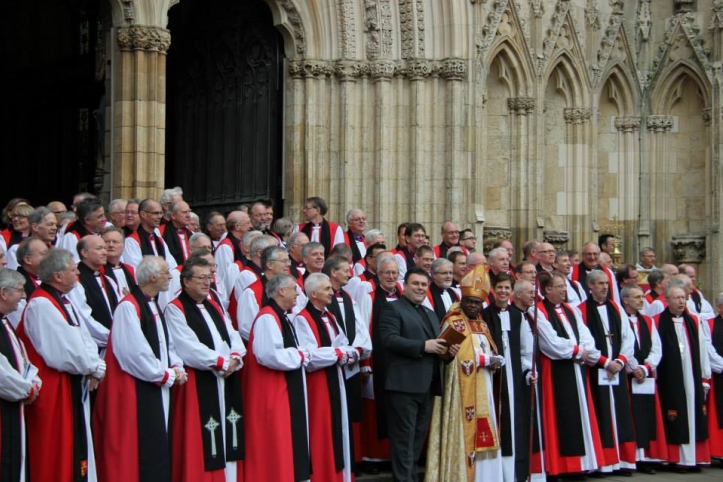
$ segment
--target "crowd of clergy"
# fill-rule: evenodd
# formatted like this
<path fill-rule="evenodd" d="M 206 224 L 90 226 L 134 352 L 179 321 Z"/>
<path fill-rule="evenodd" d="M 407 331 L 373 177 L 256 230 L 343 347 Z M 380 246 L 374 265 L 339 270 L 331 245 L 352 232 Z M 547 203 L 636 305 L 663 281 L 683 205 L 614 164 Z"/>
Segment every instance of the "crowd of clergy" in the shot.
<path fill-rule="evenodd" d="M 575 479 L 660 471 L 694 472 L 723 458 L 723 292 L 713 299 L 716 310 L 697 287 L 695 266 L 657 265 L 655 249 L 641 249 L 638 264 L 613 265 L 614 235 L 605 235 L 572 251 L 558 251 L 551 244 L 530 239 L 516 256 L 512 242 L 501 238 L 485 256 L 473 232 L 449 221 L 431 230 L 416 222 L 403 222 L 393 234 L 370 228 L 361 208 L 346 212 L 345 226 L 326 220 L 327 202 L 315 196 L 304 200 L 303 221 L 274 216 L 274 203 L 261 199 L 228 213 L 210 212 L 202 223 L 183 198 L 182 188 L 165 189 L 160 199 L 115 199 L 107 207 L 92 193 L 76 194 L 69 209 L 59 200 L 40 207 L 23 198 L 12 199 L 3 209 L 0 256 L 0 473 L 5 481 L 247 481 L 350 481 L 360 474 L 391 470 L 396 481 L 504 481 Z"/>

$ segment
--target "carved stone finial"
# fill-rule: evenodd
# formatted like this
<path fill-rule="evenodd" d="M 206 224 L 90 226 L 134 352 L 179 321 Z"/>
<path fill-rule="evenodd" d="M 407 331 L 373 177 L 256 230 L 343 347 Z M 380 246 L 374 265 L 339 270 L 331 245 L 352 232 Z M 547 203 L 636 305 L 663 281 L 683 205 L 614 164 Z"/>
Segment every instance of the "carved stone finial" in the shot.
<path fill-rule="evenodd" d="M 705 235 L 686 235 L 684 236 L 673 236 L 671 242 L 673 249 L 673 254 L 678 264 L 683 263 L 701 263 L 706 253 L 706 239 Z"/>
<path fill-rule="evenodd" d="M 641 0 L 640 7 L 638 11 L 637 25 L 638 31 L 640 35 L 643 42 L 647 42 L 648 41 L 652 23 L 652 20 L 650 6 L 650 0 Z"/>
<path fill-rule="evenodd" d="M 695 9 L 696 5 L 695 4 L 695 0 L 675 0 L 676 13 L 684 13 L 691 12 Z"/>

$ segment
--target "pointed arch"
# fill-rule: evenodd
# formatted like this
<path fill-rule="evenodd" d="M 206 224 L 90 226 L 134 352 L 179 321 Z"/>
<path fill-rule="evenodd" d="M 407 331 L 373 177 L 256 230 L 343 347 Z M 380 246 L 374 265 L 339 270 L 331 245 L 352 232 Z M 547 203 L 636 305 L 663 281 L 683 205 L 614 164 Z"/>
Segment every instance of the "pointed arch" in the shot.
<path fill-rule="evenodd" d="M 501 65 L 509 67 L 504 80 L 508 85 L 511 98 L 512 97 L 531 95 L 533 82 L 531 59 L 525 55 L 521 55 L 519 50 L 511 41 L 503 41 L 491 50 L 490 61 L 488 64 L 491 67 L 496 62 L 501 62 Z"/>
<path fill-rule="evenodd" d="M 623 61 L 621 60 L 610 66 L 601 77 L 602 80 L 599 85 L 601 86 L 600 96 L 607 96 L 614 101 L 618 108 L 618 116 L 632 116 L 637 112 L 641 95 L 638 83 L 633 78 Z M 610 88 L 615 88 L 614 92 L 606 90 Z M 611 87 L 607 86 L 610 81 Z"/>
<path fill-rule="evenodd" d="M 547 86 L 552 79 L 556 82 L 556 89 L 562 93 L 565 97 L 567 102 L 567 107 L 580 107 L 588 105 L 589 81 L 586 69 L 582 66 L 572 57 L 567 52 L 563 51 L 554 59 L 549 63 L 550 67 L 546 71 L 543 77 L 546 79 L 545 85 Z"/>
<path fill-rule="evenodd" d="M 658 77 L 651 94 L 651 112 L 658 114 L 665 114 L 669 113 L 676 101 L 680 98 L 682 93 L 680 89 L 687 76 L 690 77 L 697 85 L 701 93 L 703 99 L 703 103 L 706 107 L 711 105 L 711 87 L 707 77 L 696 62 L 692 59 L 681 59 L 665 67 Z"/>

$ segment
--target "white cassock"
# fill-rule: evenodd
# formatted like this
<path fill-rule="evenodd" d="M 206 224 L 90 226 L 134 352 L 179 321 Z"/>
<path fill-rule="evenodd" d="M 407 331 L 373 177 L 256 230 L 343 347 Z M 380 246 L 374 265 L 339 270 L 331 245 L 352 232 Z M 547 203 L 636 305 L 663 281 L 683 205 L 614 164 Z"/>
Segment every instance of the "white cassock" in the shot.
<path fill-rule="evenodd" d="M 7 264 L 4 268 L 15 270 L 19 267 L 19 262 L 18 262 L 16 253 L 20 243 L 17 243 L 12 246 L 9 249 L 5 250 L 5 259 L 7 260 Z"/>
<path fill-rule="evenodd" d="M 237 306 L 237 318 L 238 330 L 243 340 L 248 340 L 250 335 L 251 329 L 255 319 L 261 308 L 258 304 L 254 291 L 248 286 L 242 293 Z M 299 286 L 296 283 L 295 288 L 298 295 L 295 306 L 292 310 L 293 315 L 304 309 L 308 301 L 308 299 Z"/>
<path fill-rule="evenodd" d="M 615 395 L 612 386 L 608 386 L 612 423 L 614 445 L 617 452 L 619 463 L 600 467 L 601 472 L 609 472 L 620 469 L 636 469 L 635 464 L 620 460 L 619 443 L 617 431 L 617 415 L 615 409 Z M 629 323 L 627 323 L 621 309 L 621 343 L 619 355 L 625 356 L 626 364 L 637 368 L 637 362 L 634 357 L 634 347 L 635 337 Z M 607 310 L 607 305 L 597 306 L 598 314 L 601 320 L 605 333 L 611 333 Z M 607 353 L 612 354 L 613 350 L 611 341 L 611 337 L 606 336 L 605 341 L 607 345 Z M 590 370 L 590 376 L 595 376 L 597 373 L 597 367 Z M 609 358 L 605 364 L 605 368 L 615 360 Z M 623 376 L 623 372 L 618 376 Z"/>
<path fill-rule="evenodd" d="M 111 268 L 117 282 L 118 290 L 120 294 L 118 298 L 119 302 L 126 294 L 130 293 L 131 287 L 135 284 L 135 280 L 131 278 L 130 279 L 126 277 L 126 273 L 120 265 Z M 108 269 L 106 266 L 106 270 Z"/>
<path fill-rule="evenodd" d="M 226 283 L 226 288 L 229 299 L 233 298 L 237 301 L 239 306 L 241 303 L 241 298 L 245 290 L 253 283 L 260 279 L 259 275 L 252 269 L 243 269 L 234 277 L 232 273 L 233 269 L 230 269 L 227 275 Z M 229 285 L 231 278 L 233 278 L 233 284 Z M 235 262 L 230 268 L 238 265 Z"/>
<path fill-rule="evenodd" d="M 651 348 L 649 353 L 645 360 L 638 360 L 633 357 L 628 359 L 626 366 L 626 373 L 632 373 L 639 365 L 648 377 L 649 374 L 648 365 L 654 372 L 661 360 L 662 352 L 661 340 L 655 322 L 651 322 Z M 634 342 L 636 346 L 640 347 L 640 323 L 645 323 L 642 319 L 636 316 L 629 315 L 624 312 L 620 314 L 628 321 L 634 337 Z M 636 448 L 636 461 L 656 461 L 657 460 L 646 457 L 644 448 Z M 629 383 L 636 383 L 634 379 Z"/>
<path fill-rule="evenodd" d="M 79 241 L 79 235 L 74 231 L 72 232 L 66 232 L 61 235 L 58 235 L 58 241 L 56 247 L 67 250 L 71 253 L 76 264 L 80 262 L 79 255 L 77 251 L 77 245 Z"/>
<path fill-rule="evenodd" d="M 359 350 L 361 354 L 360 359 L 363 360 L 368 358 L 371 356 L 372 346 L 369 329 L 366 319 L 362 315 L 360 306 L 353 298 L 351 300 L 355 317 L 355 336 L 351 346 Z M 344 326 L 348 326 L 345 309 L 344 298 L 340 296 L 336 296 L 337 304 L 338 302 Z"/>
<path fill-rule="evenodd" d="M 175 380 L 175 372 L 173 366 L 182 370 L 183 362 L 176 354 L 171 333 L 167 339 L 161 324 L 159 313 L 154 302 L 148 302 L 149 307 L 154 316 L 155 326 L 159 342 L 159 351 L 160 359 L 156 357 L 143 332 L 135 305 L 130 301 L 126 300 L 119 303 L 114 314 L 114 322 L 111 336 L 113 351 L 121 369 L 132 376 L 146 382 L 157 383 L 166 382 L 161 385 L 161 390 L 166 426 L 169 428 L 170 389 Z"/>
<path fill-rule="evenodd" d="M 302 316 L 296 315 L 292 323 L 296 331 L 299 347 L 308 350 L 311 356 L 309 362 L 305 367 L 306 372 L 312 372 L 335 365 L 339 360 L 335 348 L 338 348 L 347 353 L 356 351 L 349 343 L 341 328 L 332 317 L 322 315 L 329 337 L 332 341 L 332 347 L 323 347 L 319 346 L 313 332 L 306 319 Z M 339 380 L 343 442 L 344 459 L 343 482 L 351 482 L 351 465 L 349 421 L 347 410 L 344 369 L 337 364 L 337 375 Z"/>
<path fill-rule="evenodd" d="M 233 248 L 227 243 L 223 243 L 218 245 L 214 252 L 214 260 L 218 267 L 218 273 L 221 279 L 225 282 L 227 273 L 231 266 L 236 264 L 235 261 Z M 238 275 L 239 270 L 237 267 L 235 275 Z"/>
<path fill-rule="evenodd" d="M 35 349 L 49 367 L 58 371 L 75 375 L 92 376 L 96 378 L 102 378 L 105 372 L 105 363 L 98 354 L 98 348 L 78 314 L 78 308 L 70 301 L 65 305 L 72 321 L 72 326 L 48 299 L 43 297 L 36 297 L 29 301 L 24 316 L 23 327 L 26 335 Z M 84 395 L 83 402 L 87 438 L 88 460 L 88 481 L 93 482 L 97 480 L 92 434 L 90 420 L 90 397 Z M 85 381 L 83 387 L 85 392 L 87 386 Z"/>
<path fill-rule="evenodd" d="M 137 268 L 143 258 L 143 256 L 139 242 L 133 236 L 129 236 L 125 238 L 124 244 L 123 257 L 124 262 L 136 268 Z M 150 243 L 155 255 L 158 255 L 158 251 L 155 243 L 159 243 L 162 244 L 165 251 L 165 256 L 164 258 L 168 265 L 169 269 L 174 269 L 177 265 L 175 258 L 171 255 L 168 246 L 162 237 L 158 228 L 154 228 L 155 242 Z M 140 225 L 137 232 L 138 236 L 149 235 Z"/>
<path fill-rule="evenodd" d="M 14 331 L 6 317 L 3 316 L 1 329 L 5 331 L 10 341 L 18 367 L 14 366 L 7 357 L 0 353 L 0 399 L 12 402 L 19 402 L 30 396 L 33 383 L 41 387 L 41 381 L 38 375 L 38 369 L 29 361 L 22 341 L 17 338 Z M 21 454 L 20 480 L 26 480 L 26 431 L 24 411 L 24 404 L 19 404 Z"/>
<path fill-rule="evenodd" d="M 570 307 L 575 316 L 575 320 L 568 320 L 563 308 L 558 305 L 555 310 L 569 338 L 560 337 L 542 312 L 538 311 L 538 333 L 539 347 L 542 353 L 552 360 L 570 360 L 574 358 L 574 351 L 576 346 L 574 334 L 571 323 L 575 323 L 579 334 L 580 355 L 583 350 L 587 351 L 592 363 L 596 363 L 600 356 L 600 352 L 595 346 L 595 342 L 587 327 L 582 320 L 581 314 L 577 308 Z M 582 370 L 588 369 L 575 362 L 574 367 L 581 419 L 579 423 L 582 425 L 585 451 L 585 455 L 580 457 L 582 471 L 594 470 L 598 468 L 594 447 L 594 440 L 590 420 L 586 395 L 587 391 L 582 376 Z M 557 423 L 564 423 L 562 420 Z"/>
<path fill-rule="evenodd" d="M 158 294 L 157 298 L 158 304 L 161 310 L 164 311 L 167 305 L 181 293 L 181 283 L 180 276 L 182 268 L 182 264 L 175 268 L 169 269 L 170 277 L 169 285 L 167 290 Z"/>
<path fill-rule="evenodd" d="M 214 347 L 213 349 L 200 342 L 195 332 L 188 326 L 185 315 L 175 304 L 168 304 L 165 310 L 166 321 L 171 334 L 176 352 L 185 365 L 197 370 L 209 370 L 214 371 L 216 375 L 220 413 L 225 415 L 225 379 L 220 371 L 215 371 L 219 358 L 223 358 L 222 372 L 227 370 L 232 357 L 241 360 L 246 353 L 245 347 L 237 331 L 234 330 L 228 315 L 224 312 L 224 320 L 231 344 L 230 347 L 222 338 L 213 320 L 203 304 L 196 304 L 202 314 L 213 340 Z M 235 482 L 237 478 L 237 461 L 227 461 L 225 472 L 227 482 Z M 221 424 L 224 443 L 226 439 L 226 423 Z M 241 369 L 243 362 L 238 365 L 237 370 Z"/>
<path fill-rule="evenodd" d="M 584 290 L 581 285 L 577 281 L 566 278 L 567 288 L 567 303 L 572 306 L 577 306 L 581 303 L 587 300 L 587 296 Z"/>

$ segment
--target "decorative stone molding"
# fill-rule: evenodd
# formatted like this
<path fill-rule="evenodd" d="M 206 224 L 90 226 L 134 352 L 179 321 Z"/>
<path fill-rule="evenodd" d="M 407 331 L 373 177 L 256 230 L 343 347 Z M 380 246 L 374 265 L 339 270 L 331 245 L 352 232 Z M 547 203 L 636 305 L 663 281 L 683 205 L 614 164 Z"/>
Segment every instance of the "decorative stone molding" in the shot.
<path fill-rule="evenodd" d="M 684 12 L 684 13 L 691 12 L 695 9 L 695 0 L 675 0 L 675 7 L 677 13 Z"/>
<path fill-rule="evenodd" d="M 712 10 L 713 14 L 709 25 L 709 29 L 723 29 L 723 0 L 715 0 Z"/>
<path fill-rule="evenodd" d="M 568 231 L 545 230 L 543 233 L 543 241 L 547 243 L 551 244 L 555 247 L 556 251 L 562 250 L 569 241 L 570 237 Z"/>
<path fill-rule="evenodd" d="M 375 60 L 370 65 L 370 71 L 371 75 L 375 82 L 382 81 L 389 81 L 393 77 L 395 73 L 396 63 L 390 60 Z"/>
<path fill-rule="evenodd" d="M 482 54 L 481 57 L 487 52 L 493 41 L 498 31 L 498 27 L 509 1 L 510 0 L 496 0 L 491 11 L 487 17 L 487 21 L 481 32 L 482 39 L 477 44 L 478 53 Z"/>
<path fill-rule="evenodd" d="M 339 19 L 340 41 L 341 52 L 342 58 L 346 59 L 355 58 L 356 56 L 355 22 L 354 5 L 357 2 L 354 0 L 339 0 Z"/>
<path fill-rule="evenodd" d="M 711 82 L 713 82 L 713 70 L 708 56 L 710 52 L 708 48 L 704 48 L 700 28 L 696 23 L 695 16 L 689 12 L 672 17 L 669 22 L 669 27 L 665 34 L 664 40 L 660 46 L 657 54 L 653 61 L 651 70 L 649 76 L 654 77 L 666 56 L 670 62 L 695 56 Z"/>
<path fill-rule="evenodd" d="M 596 68 L 593 69 L 592 81 L 593 85 L 597 85 L 600 81 L 601 75 L 610 58 L 620 32 L 624 16 L 622 10 L 614 10 L 610 16 L 607 28 L 605 30 L 605 34 L 601 42 L 601 47 L 598 51 Z"/>
<path fill-rule="evenodd" d="M 660 115 L 649 115 L 646 120 L 646 124 L 648 131 L 653 132 L 668 132 L 672 129 L 673 125 L 673 120 L 672 116 Z"/>
<path fill-rule="evenodd" d="M 301 18 L 292 0 L 281 0 L 279 4 L 285 10 L 291 29 L 292 34 L 295 40 L 296 46 L 296 53 L 302 56 L 306 53 L 306 41 L 305 34 Z"/>
<path fill-rule="evenodd" d="M 712 108 L 703 108 L 701 114 L 703 119 L 706 126 L 710 125 L 712 118 Z"/>
<path fill-rule="evenodd" d="M 414 56 L 415 38 L 414 0 L 399 0 L 399 13 L 402 59 L 409 59 Z"/>
<path fill-rule="evenodd" d="M 447 80 L 463 80 L 467 74 L 467 61 L 463 59 L 453 58 L 442 60 L 441 71 L 442 77 Z"/>
<path fill-rule="evenodd" d="M 330 62 L 321 60 L 304 59 L 302 60 L 289 60 L 289 73 L 291 77 L 295 79 L 304 78 L 329 77 L 337 72 L 334 65 Z M 351 61 L 349 62 L 352 64 L 355 62 Z"/>
<path fill-rule="evenodd" d="M 519 97 L 515 98 L 507 98 L 508 107 L 509 111 L 518 115 L 524 115 L 533 114 L 535 107 L 535 99 L 530 97 Z"/>
<path fill-rule="evenodd" d="M 390 56 L 392 48 L 392 28 L 390 0 L 364 0 L 365 18 L 365 24 L 368 34 L 366 48 L 368 58 L 372 60 L 382 57 L 386 57 Z"/>
<path fill-rule="evenodd" d="M 558 0 L 551 21 L 546 37 L 543 42 L 543 47 L 542 58 L 539 58 L 538 71 L 541 71 L 546 62 L 550 57 L 552 53 L 557 47 L 564 48 L 564 45 L 560 45 L 559 39 L 561 30 L 564 23 L 570 7 L 570 0 Z M 569 31 L 568 35 L 572 35 Z"/>
<path fill-rule="evenodd" d="M 566 123 L 570 124 L 571 123 L 576 125 L 581 124 L 587 123 L 591 117 L 591 109 L 587 108 L 565 108 L 563 111 L 564 118 Z"/>
<path fill-rule="evenodd" d="M 535 18 L 540 19 L 544 14 L 544 5 L 542 0 L 531 0 L 531 9 L 533 14 Z"/>
<path fill-rule="evenodd" d="M 411 80 L 419 80 L 430 77 L 433 73 L 435 69 L 435 66 L 433 61 L 425 59 L 414 59 L 407 62 L 406 68 L 406 73 Z"/>
<path fill-rule="evenodd" d="M 639 131 L 641 124 L 641 118 L 633 116 L 628 116 L 624 117 L 616 117 L 614 123 L 616 130 L 620 132 L 620 131 L 625 133 L 630 132 Z"/>
<path fill-rule="evenodd" d="M 135 8 L 133 0 L 122 0 L 122 5 L 124 20 L 129 23 L 133 23 L 135 20 Z"/>
<path fill-rule="evenodd" d="M 349 81 L 354 82 L 363 75 L 365 65 L 363 62 L 346 60 L 339 60 L 334 66 L 334 74 L 342 81 Z"/>
<path fill-rule="evenodd" d="M 419 56 L 423 56 L 426 52 L 425 37 L 424 5 L 424 0 L 416 0 L 416 9 L 417 31 L 417 48 Z"/>
<path fill-rule="evenodd" d="M 122 27 L 118 28 L 117 39 L 119 47 L 123 51 L 139 50 L 144 51 L 155 51 L 165 54 L 170 46 L 171 39 L 170 32 L 166 29 L 157 27 L 131 26 L 129 27 Z"/>
<path fill-rule="evenodd" d="M 676 260 L 677 264 L 684 263 L 692 263 L 696 264 L 701 263 L 706 253 L 706 239 L 705 235 L 686 235 L 682 236 L 673 236 L 671 242 L 673 249 L 673 254 Z"/>
<path fill-rule="evenodd" d="M 600 28 L 599 15 L 599 11 L 597 7 L 597 0 L 587 0 L 585 10 L 585 16 L 587 27 L 594 31 L 598 30 Z"/>
<path fill-rule="evenodd" d="M 512 235 L 510 228 L 502 227 L 495 227 L 491 226 L 489 227 L 485 227 L 483 233 L 483 249 L 484 253 L 489 253 L 495 244 L 504 240 L 511 240 Z"/>
<path fill-rule="evenodd" d="M 650 7 L 650 0 L 641 0 L 636 23 L 637 29 L 643 43 L 648 41 L 652 24 L 652 19 Z"/>

